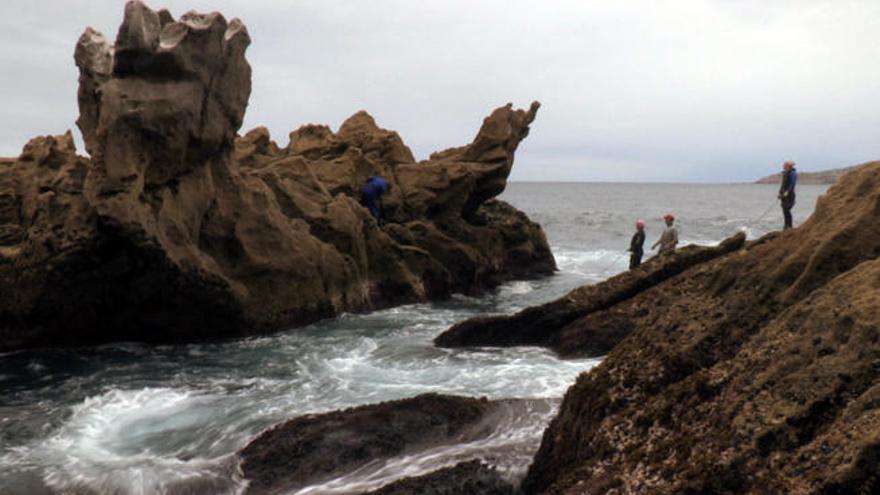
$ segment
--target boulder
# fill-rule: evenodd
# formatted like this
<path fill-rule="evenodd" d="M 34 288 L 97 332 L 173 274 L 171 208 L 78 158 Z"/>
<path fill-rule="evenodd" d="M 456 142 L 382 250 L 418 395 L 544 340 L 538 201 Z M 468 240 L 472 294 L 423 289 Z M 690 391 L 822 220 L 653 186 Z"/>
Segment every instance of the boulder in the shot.
<path fill-rule="evenodd" d="M 286 493 L 354 470 L 371 462 L 417 449 L 460 442 L 473 436 L 474 426 L 496 407 L 489 400 L 431 394 L 425 394 L 413 398 L 358 407 L 345 410 L 296 418 L 265 431 L 240 451 L 241 469 L 250 493 Z"/>
<path fill-rule="evenodd" d="M 126 3 L 124 19 L 113 44 L 90 28 L 80 38 L 73 56 L 80 71 L 78 123 L 91 158 L 77 156 L 70 135 L 38 138 L 29 143 L 17 159 L 0 159 L 0 350 L 37 346 L 84 345 L 113 341 L 176 342 L 241 336 L 295 327 L 347 311 L 361 311 L 448 296 L 455 292 L 477 293 L 510 278 L 548 275 L 556 268 L 541 227 L 495 197 L 503 190 L 517 144 L 526 136 L 539 104 L 517 111 L 510 105 L 495 110 L 485 121 L 471 144 L 418 164 L 397 133 L 380 128 L 367 112 L 357 112 L 336 131 L 312 124 L 292 133 L 290 145 L 281 149 L 263 127 L 238 136 L 251 89 L 251 69 L 244 55 L 251 38 L 242 22 L 216 13 L 186 13 L 178 19 L 135 0 Z M 359 189 L 370 175 L 383 175 L 392 187 L 383 199 L 386 221 L 380 226 L 359 203 Z"/>
<path fill-rule="evenodd" d="M 818 201 L 814 214 L 800 227 L 779 233 L 729 254 L 701 264 L 629 298 L 611 308 L 617 321 L 626 321 L 629 330 L 598 367 L 580 376 L 565 396 L 559 413 L 545 432 L 541 446 L 523 483 L 525 493 L 874 493 L 880 490 L 880 434 L 880 221 L 880 162 L 871 162 L 843 176 Z M 605 319 L 582 325 L 596 331 Z"/>
<path fill-rule="evenodd" d="M 237 453 L 243 479 L 247 481 L 248 493 L 288 493 L 302 489 L 318 492 L 344 483 L 349 491 L 356 491 L 354 484 L 360 481 L 367 490 L 388 481 L 388 475 L 400 477 L 377 489 L 374 493 L 514 494 L 510 471 L 502 472 L 502 464 L 509 467 L 512 459 L 527 459 L 537 446 L 527 439 L 510 437 L 510 428 L 520 428 L 548 417 L 559 404 L 555 399 L 517 399 L 489 400 L 429 393 L 410 398 L 297 417 L 265 430 Z M 407 466 L 404 470 L 390 469 L 403 463 Z M 491 467 L 485 462 L 497 462 L 500 468 Z M 437 469 L 422 475 L 412 474 Z M 498 438 L 510 440 L 499 444 Z"/>

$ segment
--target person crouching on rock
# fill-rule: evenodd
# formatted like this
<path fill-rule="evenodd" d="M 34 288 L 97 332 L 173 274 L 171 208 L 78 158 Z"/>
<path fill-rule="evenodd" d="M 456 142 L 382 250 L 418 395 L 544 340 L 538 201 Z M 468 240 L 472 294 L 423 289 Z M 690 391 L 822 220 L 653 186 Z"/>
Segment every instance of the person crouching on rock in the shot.
<path fill-rule="evenodd" d="M 676 228 L 673 226 L 675 218 L 670 212 L 664 216 L 666 226 L 667 226 L 659 239 L 653 244 L 652 249 L 656 249 L 658 245 L 660 246 L 659 253 L 660 254 L 670 253 L 674 251 L 678 241 L 678 236 Z"/>
<path fill-rule="evenodd" d="M 388 190 L 388 184 L 386 180 L 379 176 L 370 176 L 361 189 L 361 204 L 368 209 L 371 214 L 381 226 L 383 222 L 383 214 L 381 200 L 382 195 Z"/>
<path fill-rule="evenodd" d="M 792 228 L 792 217 L 791 210 L 795 203 L 795 188 L 797 180 L 797 172 L 794 167 L 795 163 L 789 160 L 783 164 L 782 182 L 781 183 L 778 198 L 780 200 L 784 218 L 784 230 Z"/>
<path fill-rule="evenodd" d="M 636 222 L 636 231 L 632 237 L 629 250 L 631 254 L 629 269 L 631 270 L 639 266 L 640 266 L 643 253 L 643 247 L 646 235 L 644 230 L 645 226 L 645 221 L 639 218 Z"/>

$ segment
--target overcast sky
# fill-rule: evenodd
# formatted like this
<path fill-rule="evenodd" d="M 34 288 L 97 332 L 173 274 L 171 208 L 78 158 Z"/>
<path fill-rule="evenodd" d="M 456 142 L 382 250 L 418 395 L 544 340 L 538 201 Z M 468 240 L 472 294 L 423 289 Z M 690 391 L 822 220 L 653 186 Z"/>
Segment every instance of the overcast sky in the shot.
<path fill-rule="evenodd" d="M 347 116 L 362 108 L 371 113 L 382 127 L 397 130 L 419 159 L 431 152 L 471 141 L 485 114 L 509 101 L 522 108 L 537 99 L 543 104 L 530 136 L 520 146 L 512 177 L 516 180 L 716 182 L 748 181 L 778 170 L 784 159 L 795 159 L 802 171 L 851 165 L 880 158 L 880 0 L 717 0 L 645 1 L 309 0 L 157 0 L 146 3 L 154 9 L 168 7 L 176 17 L 190 9 L 219 12 L 244 20 L 254 41 L 247 53 L 253 69 L 253 89 L 243 131 L 264 124 L 281 146 L 288 144 L 287 133 L 305 123 L 325 123 L 336 129 Z M 0 7 L 0 89 L 5 122 L 0 130 L 0 155 L 15 156 L 30 137 L 75 129 L 77 73 L 72 57 L 75 41 L 87 25 L 114 38 L 125 7 L 123 0 L 2 0 Z"/>

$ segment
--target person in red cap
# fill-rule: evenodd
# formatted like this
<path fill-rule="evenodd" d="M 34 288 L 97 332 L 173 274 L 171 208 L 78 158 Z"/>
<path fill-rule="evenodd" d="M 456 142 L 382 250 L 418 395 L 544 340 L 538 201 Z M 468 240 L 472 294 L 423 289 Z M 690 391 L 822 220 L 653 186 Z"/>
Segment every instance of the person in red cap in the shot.
<path fill-rule="evenodd" d="M 662 254 L 673 252 L 678 242 L 678 236 L 676 228 L 673 226 L 675 218 L 673 214 L 667 213 L 664 217 L 667 227 L 661 235 L 661 237 L 653 244 L 652 249 L 656 249 L 659 244 L 660 248 L 659 253 Z"/>
<path fill-rule="evenodd" d="M 636 231 L 632 237 L 629 252 L 631 253 L 629 269 L 633 269 L 640 266 L 643 253 L 643 247 L 646 235 L 644 230 L 645 226 L 645 221 L 639 218 L 636 222 Z"/>

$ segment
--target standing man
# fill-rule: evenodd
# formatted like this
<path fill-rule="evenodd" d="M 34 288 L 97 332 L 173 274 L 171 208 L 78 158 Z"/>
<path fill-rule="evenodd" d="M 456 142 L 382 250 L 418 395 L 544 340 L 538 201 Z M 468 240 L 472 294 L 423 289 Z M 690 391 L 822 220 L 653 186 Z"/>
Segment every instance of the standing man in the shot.
<path fill-rule="evenodd" d="M 636 222 L 636 231 L 632 237 L 629 250 L 631 254 L 629 269 L 631 270 L 639 266 L 640 266 L 643 253 L 643 246 L 646 234 L 644 233 L 645 221 L 639 218 Z"/>
<path fill-rule="evenodd" d="M 795 203 L 795 188 L 797 180 L 797 170 L 794 168 L 795 162 L 789 160 L 784 162 L 783 166 L 782 179 L 778 196 L 780 200 L 784 218 L 784 230 L 792 228 L 792 217 L 791 210 Z"/>
<path fill-rule="evenodd" d="M 667 213 L 664 217 L 666 225 L 666 228 L 659 239 L 652 245 L 652 249 L 654 249 L 659 245 L 660 247 L 659 254 L 672 253 L 674 250 L 678 242 L 678 236 L 676 228 L 673 226 L 675 218 L 673 214 Z"/>

